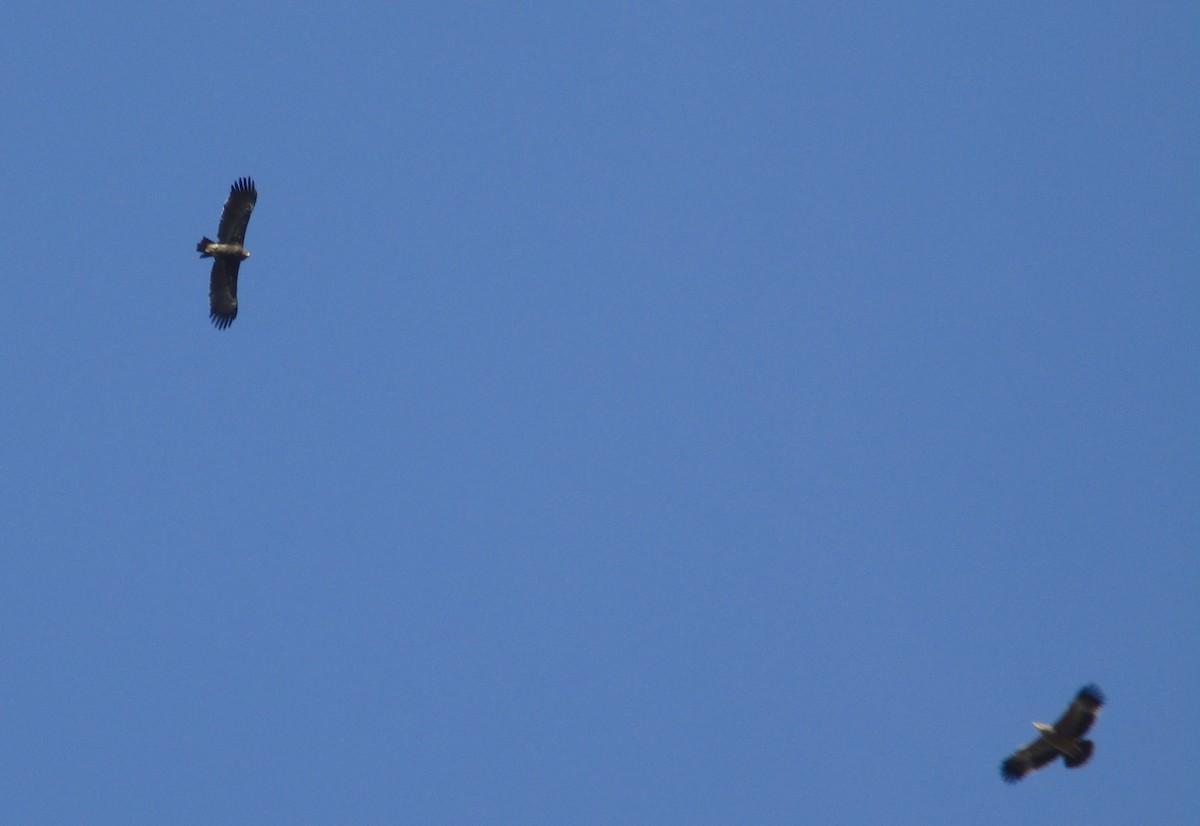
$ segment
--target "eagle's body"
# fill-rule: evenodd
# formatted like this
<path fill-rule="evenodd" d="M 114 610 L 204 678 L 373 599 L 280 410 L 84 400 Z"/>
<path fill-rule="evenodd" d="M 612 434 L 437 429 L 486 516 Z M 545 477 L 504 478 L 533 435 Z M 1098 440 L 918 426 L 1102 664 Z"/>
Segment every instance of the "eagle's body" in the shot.
<path fill-rule="evenodd" d="M 1090 757 L 1094 747 L 1093 742 L 1082 738 L 1094 723 L 1098 711 L 1104 703 L 1104 697 L 1097 687 L 1089 684 L 1080 690 L 1062 717 L 1053 725 L 1038 722 L 1032 723 L 1041 736 L 1005 760 L 1001 767 L 1001 774 L 1006 782 L 1015 782 L 1027 774 L 1052 762 L 1061 755 L 1067 768 L 1082 766 Z"/>
<path fill-rule="evenodd" d="M 233 185 L 224 207 L 218 230 L 218 242 L 205 237 L 196 246 L 202 257 L 210 257 L 214 259 L 210 277 L 210 319 L 219 330 L 228 327 L 237 316 L 237 279 L 240 263 L 251 255 L 244 246 L 246 228 L 257 198 L 254 182 L 248 178 L 240 178 Z"/>

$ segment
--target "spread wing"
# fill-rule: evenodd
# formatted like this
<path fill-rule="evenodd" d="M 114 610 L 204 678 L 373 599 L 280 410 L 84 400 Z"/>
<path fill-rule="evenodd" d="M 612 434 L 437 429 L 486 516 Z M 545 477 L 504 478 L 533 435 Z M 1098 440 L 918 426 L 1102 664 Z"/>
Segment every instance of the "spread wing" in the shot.
<path fill-rule="evenodd" d="M 230 194 L 225 204 L 219 226 L 218 239 L 219 243 L 243 244 L 249 219 L 256 202 L 257 194 L 253 180 L 249 178 L 240 178 L 232 185 Z M 236 277 L 236 266 L 233 273 Z"/>
<path fill-rule="evenodd" d="M 1038 769 L 1051 762 L 1059 755 L 1058 751 L 1040 737 L 1012 755 L 1003 762 L 1001 768 L 1002 777 L 1006 782 L 1013 783 L 1032 771 Z"/>
<path fill-rule="evenodd" d="M 216 256 L 213 262 L 210 279 L 210 320 L 219 329 L 226 329 L 237 316 L 237 277 L 241 259 L 229 256 Z"/>
<path fill-rule="evenodd" d="M 1093 684 L 1089 684 L 1080 690 L 1076 697 L 1061 718 L 1055 723 L 1054 727 L 1057 733 L 1074 738 L 1082 737 L 1089 729 L 1096 719 L 1097 712 L 1104 702 L 1104 697 L 1098 688 Z"/>

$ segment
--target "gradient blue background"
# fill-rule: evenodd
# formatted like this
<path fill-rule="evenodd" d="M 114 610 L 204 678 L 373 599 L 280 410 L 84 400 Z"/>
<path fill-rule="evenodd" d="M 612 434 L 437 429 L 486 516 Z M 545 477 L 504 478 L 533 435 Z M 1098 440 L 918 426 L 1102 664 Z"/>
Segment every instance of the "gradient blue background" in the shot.
<path fill-rule="evenodd" d="M 832 824 L 1192 823 L 1200 810 L 1200 392 L 1200 9 L 1182 3 L 706 3 L 136 4 L 10 4 L 1 16 L 4 324 L 0 324 L 0 643 L 3 707 L 0 819 L 7 823 Z M 1091 765 L 1075 773 L 1056 765 L 1009 788 L 997 765 L 1090 680 L 1109 694 Z M 208 265 L 193 252 L 239 175 L 259 183 L 234 327 L 219 333 L 207 321 Z"/>

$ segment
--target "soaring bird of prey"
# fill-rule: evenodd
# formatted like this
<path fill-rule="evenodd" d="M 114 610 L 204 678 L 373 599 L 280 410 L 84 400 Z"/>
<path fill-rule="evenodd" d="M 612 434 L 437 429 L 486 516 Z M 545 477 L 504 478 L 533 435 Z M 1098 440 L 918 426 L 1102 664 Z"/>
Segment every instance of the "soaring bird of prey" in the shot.
<path fill-rule="evenodd" d="M 232 186 L 221 216 L 216 242 L 204 236 L 196 247 L 202 258 L 210 257 L 214 258 L 210 279 L 210 320 L 219 329 L 226 329 L 237 316 L 237 278 L 241 261 L 251 255 L 244 247 L 245 234 L 250 216 L 256 202 L 257 194 L 254 183 L 250 178 L 239 178 Z"/>
<path fill-rule="evenodd" d="M 1087 762 L 1093 752 L 1094 743 L 1082 738 L 1095 721 L 1098 711 L 1104 703 L 1104 696 L 1095 685 L 1089 684 L 1081 689 L 1066 711 L 1053 726 L 1035 721 L 1032 725 L 1039 731 L 1039 738 L 1019 750 L 1002 763 L 1001 772 L 1003 779 L 1011 784 L 1027 774 L 1052 762 L 1061 755 L 1067 768 L 1075 768 Z"/>

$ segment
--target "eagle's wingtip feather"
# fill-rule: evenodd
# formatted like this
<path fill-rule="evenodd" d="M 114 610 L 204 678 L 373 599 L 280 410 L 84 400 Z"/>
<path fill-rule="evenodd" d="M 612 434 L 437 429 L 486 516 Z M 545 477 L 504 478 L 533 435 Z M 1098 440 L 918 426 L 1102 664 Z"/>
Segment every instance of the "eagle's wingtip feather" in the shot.
<path fill-rule="evenodd" d="M 1098 708 L 1102 706 L 1105 702 L 1104 694 L 1101 691 L 1095 684 L 1090 683 L 1081 689 L 1077 695 L 1078 699 L 1085 701 Z"/>

